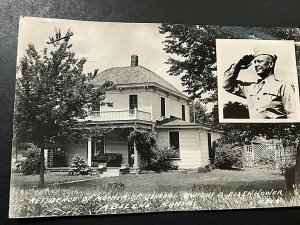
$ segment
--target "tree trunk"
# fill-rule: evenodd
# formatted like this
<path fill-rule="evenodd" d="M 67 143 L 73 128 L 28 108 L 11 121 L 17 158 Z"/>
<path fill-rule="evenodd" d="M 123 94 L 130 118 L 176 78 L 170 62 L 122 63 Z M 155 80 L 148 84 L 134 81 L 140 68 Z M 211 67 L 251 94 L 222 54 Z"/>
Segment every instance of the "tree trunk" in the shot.
<path fill-rule="evenodd" d="M 296 186 L 300 187 L 300 140 L 297 146 L 296 162 L 295 169 L 295 177 L 294 179 L 295 185 L 298 185 Z"/>
<path fill-rule="evenodd" d="M 40 176 L 39 183 L 39 187 L 43 188 L 44 186 L 44 151 L 45 147 L 41 147 L 40 162 Z"/>

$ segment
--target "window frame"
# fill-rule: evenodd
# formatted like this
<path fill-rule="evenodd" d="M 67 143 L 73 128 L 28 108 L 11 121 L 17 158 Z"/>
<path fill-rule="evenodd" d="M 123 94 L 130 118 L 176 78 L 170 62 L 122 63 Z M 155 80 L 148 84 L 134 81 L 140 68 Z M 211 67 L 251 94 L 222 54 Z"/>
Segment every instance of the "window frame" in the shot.
<path fill-rule="evenodd" d="M 168 131 L 168 146 L 171 147 L 172 147 L 170 141 L 171 143 L 170 139 L 171 141 L 170 137 L 170 133 L 174 133 L 177 132 L 178 134 L 178 146 L 179 144 L 178 151 L 178 156 L 176 157 L 171 158 L 174 159 L 181 159 L 181 143 L 180 139 L 181 137 L 181 132 L 178 130 L 170 130 L 172 131 Z"/>
<path fill-rule="evenodd" d="M 184 104 L 182 104 L 181 107 L 182 120 L 185 121 L 186 121 L 186 109 L 184 108 L 186 108 Z"/>
<path fill-rule="evenodd" d="M 97 148 L 97 140 L 100 140 L 98 139 L 103 138 L 103 153 L 101 153 L 101 148 L 99 152 L 102 154 L 105 154 L 106 152 L 106 138 L 104 134 L 102 136 L 98 137 L 96 137 L 92 138 L 92 156 L 96 156 L 98 154 L 96 154 L 98 149 Z"/>
<path fill-rule="evenodd" d="M 161 117 L 166 117 L 166 99 L 163 97 L 161 97 L 161 102 L 160 100 L 161 108 Z M 165 104 L 162 104 L 163 103 Z"/>
<path fill-rule="evenodd" d="M 138 95 L 136 94 L 131 94 L 133 95 L 129 95 L 129 103 L 128 101 L 129 105 L 129 111 L 137 109 L 138 111 Z M 132 104 L 131 100 L 133 99 L 134 102 L 134 97 L 137 97 L 135 98 L 136 102 L 137 103 L 133 102 Z M 130 107 L 133 106 L 137 106 L 133 108 Z"/>

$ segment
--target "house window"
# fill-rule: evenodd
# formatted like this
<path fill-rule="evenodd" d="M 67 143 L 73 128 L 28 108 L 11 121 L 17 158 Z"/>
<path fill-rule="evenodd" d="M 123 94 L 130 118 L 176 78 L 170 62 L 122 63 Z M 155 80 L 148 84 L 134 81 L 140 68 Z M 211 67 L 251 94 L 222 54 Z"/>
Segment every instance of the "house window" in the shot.
<path fill-rule="evenodd" d="M 165 117 L 165 98 L 161 97 L 161 116 L 164 117 Z"/>
<path fill-rule="evenodd" d="M 138 109 L 138 100 L 137 95 L 129 95 L 129 109 L 130 113 L 134 113 L 134 110 L 137 109 Z"/>
<path fill-rule="evenodd" d="M 100 111 L 100 102 L 95 102 L 92 106 L 92 111 Z"/>
<path fill-rule="evenodd" d="M 180 149 L 179 136 L 179 132 L 177 131 L 173 131 L 169 132 L 169 145 L 175 149 L 176 151 L 177 149 L 177 152 L 175 156 L 173 157 L 175 158 L 179 158 L 180 156 Z"/>
<path fill-rule="evenodd" d="M 209 158 L 212 159 L 213 158 L 212 155 L 213 157 L 212 148 L 211 142 L 212 144 L 211 139 L 211 133 L 207 133 L 208 140 L 208 144 Z"/>
<path fill-rule="evenodd" d="M 185 117 L 185 105 L 182 105 L 182 119 L 184 122 L 186 118 Z"/>
<path fill-rule="evenodd" d="M 104 154 L 105 144 L 104 135 L 103 135 L 99 137 L 97 137 L 92 139 L 92 155 L 95 156 L 100 154 Z"/>

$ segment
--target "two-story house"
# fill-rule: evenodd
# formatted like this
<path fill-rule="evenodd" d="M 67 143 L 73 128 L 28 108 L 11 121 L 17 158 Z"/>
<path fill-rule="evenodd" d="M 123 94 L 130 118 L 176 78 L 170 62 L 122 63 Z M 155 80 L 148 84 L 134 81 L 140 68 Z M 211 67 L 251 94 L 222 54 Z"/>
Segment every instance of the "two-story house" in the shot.
<path fill-rule="evenodd" d="M 98 74 L 93 81 L 94 86 L 103 84 L 106 81 L 112 81 L 116 86 L 116 88 L 107 92 L 105 101 L 113 103 L 113 107 L 105 106 L 101 106 L 100 102 L 94 106 L 92 114 L 87 118 L 91 127 L 95 125 L 110 129 L 110 131 L 96 138 L 85 140 L 80 140 L 67 146 L 67 152 L 66 159 L 68 163 L 77 154 L 85 157 L 89 165 L 94 166 L 98 166 L 94 156 L 104 154 L 113 153 L 121 155 L 122 159 L 122 164 L 128 164 L 134 168 L 139 168 L 139 161 L 137 149 L 135 147 L 128 144 L 128 138 L 129 132 L 136 128 L 142 128 L 151 130 L 155 130 L 157 137 L 157 143 L 161 146 L 173 146 L 179 150 L 178 158 L 174 159 L 174 163 L 178 164 L 182 168 L 195 168 L 209 164 L 209 152 L 211 144 L 215 139 L 219 138 L 219 134 L 205 127 L 190 123 L 189 102 L 188 97 L 164 79 L 150 70 L 138 65 L 138 56 L 132 54 L 131 59 L 131 66 L 110 68 Z M 47 158 L 53 159 L 54 156 L 52 152 Z"/>

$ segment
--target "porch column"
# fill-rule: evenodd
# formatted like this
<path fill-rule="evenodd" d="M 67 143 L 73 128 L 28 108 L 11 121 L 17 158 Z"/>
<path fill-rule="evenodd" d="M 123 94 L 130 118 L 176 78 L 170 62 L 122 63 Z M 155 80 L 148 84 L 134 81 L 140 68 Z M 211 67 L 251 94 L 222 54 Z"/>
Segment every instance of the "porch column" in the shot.
<path fill-rule="evenodd" d="M 45 168 L 48 168 L 48 149 L 45 149 L 44 152 Z"/>
<path fill-rule="evenodd" d="M 87 162 L 88 166 L 91 166 L 92 164 L 92 159 L 91 161 L 92 155 L 92 139 L 90 138 L 88 138 L 88 142 L 87 157 Z"/>
<path fill-rule="evenodd" d="M 138 167 L 138 154 L 136 144 L 134 140 L 134 147 L 133 145 L 134 151 L 134 168 L 137 169 Z"/>

